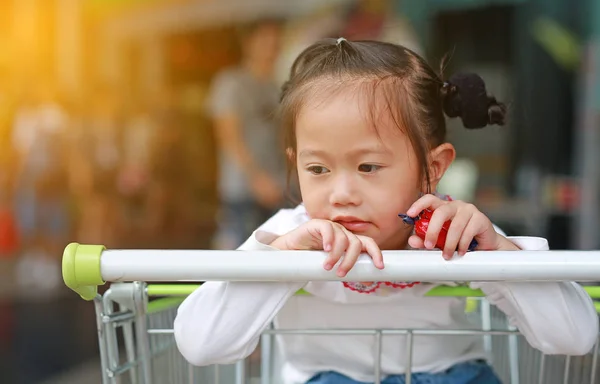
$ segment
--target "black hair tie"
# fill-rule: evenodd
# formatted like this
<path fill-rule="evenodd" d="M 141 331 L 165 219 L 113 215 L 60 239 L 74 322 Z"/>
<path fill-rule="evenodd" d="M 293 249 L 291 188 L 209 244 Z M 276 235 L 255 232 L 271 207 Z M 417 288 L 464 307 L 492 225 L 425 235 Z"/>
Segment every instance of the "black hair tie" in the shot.
<path fill-rule="evenodd" d="M 444 111 L 448 117 L 460 117 L 465 127 L 469 129 L 477 129 L 493 124 L 500 125 L 504 125 L 505 121 L 506 108 L 504 104 L 500 103 L 492 96 L 488 95 L 483 79 L 479 75 L 472 73 L 460 73 L 452 76 L 443 85 L 441 90 L 443 101 L 443 107 Z"/>

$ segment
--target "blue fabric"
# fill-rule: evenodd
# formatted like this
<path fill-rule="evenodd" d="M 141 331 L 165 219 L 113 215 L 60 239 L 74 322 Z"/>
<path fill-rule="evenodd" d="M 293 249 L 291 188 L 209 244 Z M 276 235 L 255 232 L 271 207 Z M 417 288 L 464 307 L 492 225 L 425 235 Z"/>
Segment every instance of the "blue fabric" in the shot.
<path fill-rule="evenodd" d="M 444 372 L 434 374 L 432 373 L 413 373 L 411 379 L 411 384 L 502 384 L 491 367 L 484 361 L 477 360 L 458 364 Z M 373 383 L 360 382 L 335 372 L 323 372 L 310 379 L 306 384 L 371 384 Z M 381 381 L 381 384 L 405 384 L 405 375 L 393 375 L 387 377 Z"/>

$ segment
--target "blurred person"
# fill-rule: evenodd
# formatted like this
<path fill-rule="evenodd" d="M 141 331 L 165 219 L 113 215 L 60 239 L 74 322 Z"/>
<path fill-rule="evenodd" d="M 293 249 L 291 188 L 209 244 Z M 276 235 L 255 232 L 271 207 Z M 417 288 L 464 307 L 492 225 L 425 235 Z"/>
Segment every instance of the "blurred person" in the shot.
<path fill-rule="evenodd" d="M 66 159 L 64 155 L 65 131 L 69 122 L 69 116 L 57 100 L 57 96 L 51 86 L 41 82 L 29 90 L 16 112 L 11 131 L 12 144 L 16 157 L 15 161 L 14 190 L 15 213 L 22 246 L 22 255 L 17 269 L 18 281 L 24 284 L 45 284 L 47 288 L 55 288 L 60 282 L 60 272 L 56 263 L 67 240 L 69 225 L 67 191 Z"/>
<path fill-rule="evenodd" d="M 235 248 L 243 241 L 256 225 L 266 220 L 274 210 L 282 205 L 285 182 L 285 158 L 281 149 L 282 134 L 274 119 L 279 97 L 279 90 L 273 79 L 275 63 L 279 54 L 282 29 L 282 22 L 277 20 L 258 20 L 242 30 L 241 45 L 243 58 L 240 65 L 225 70 L 218 74 L 214 80 L 208 97 L 208 113 L 213 120 L 219 153 L 219 190 L 221 201 L 221 209 L 218 233 L 216 243 L 218 248 Z"/>
<path fill-rule="evenodd" d="M 36 196 L 42 200 L 59 201 L 60 211 L 49 211 L 66 221 L 58 236 L 45 230 L 44 236 L 55 242 L 50 253 L 45 252 L 36 244 L 30 244 L 29 235 L 23 239 L 23 252 L 17 260 L 15 278 L 20 289 L 12 289 L 9 296 L 10 306 L 1 310 L 12 311 L 12 318 L 0 319 L 9 322 L 10 342 L 9 376 L 3 375 L 1 382 L 20 383 L 38 383 L 93 356 L 91 349 L 92 345 L 82 346 L 81 330 L 76 319 L 90 312 L 85 309 L 77 308 L 79 301 L 63 294 L 67 293 L 60 274 L 60 257 L 66 243 L 71 240 L 74 218 L 72 211 L 73 195 L 77 193 L 77 183 L 72 174 L 82 162 L 74 154 L 74 149 L 83 149 L 76 133 L 79 129 L 76 108 L 63 98 L 58 102 L 48 88 L 34 91 L 50 102 L 40 103 L 29 102 L 18 111 L 21 121 L 17 120 L 15 125 L 21 129 L 14 132 L 24 143 L 25 133 L 34 134 L 36 143 L 31 146 L 29 157 L 35 157 L 41 164 L 33 163 L 45 171 L 40 174 L 49 179 L 33 185 Z M 30 193 L 24 188 L 22 171 L 17 181 L 16 199 L 22 198 L 19 193 Z M 47 140 L 53 140 L 51 150 L 44 149 Z M 36 203 L 32 208 L 37 210 L 36 218 L 41 213 L 48 213 L 35 208 L 40 205 Z M 50 170 L 56 167 L 60 169 L 59 176 L 51 176 L 56 173 Z M 34 169 L 30 164 L 25 169 Z M 50 130 L 51 134 L 42 130 Z M 60 162 L 56 161 L 60 154 Z"/>

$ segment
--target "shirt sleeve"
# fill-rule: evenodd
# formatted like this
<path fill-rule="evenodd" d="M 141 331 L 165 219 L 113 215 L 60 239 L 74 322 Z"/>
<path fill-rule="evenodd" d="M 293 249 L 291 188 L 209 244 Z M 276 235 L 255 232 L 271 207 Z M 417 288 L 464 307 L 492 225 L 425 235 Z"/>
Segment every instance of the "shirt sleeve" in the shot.
<path fill-rule="evenodd" d="M 235 113 L 240 113 L 241 104 L 239 100 L 240 94 L 240 87 L 241 85 L 238 78 L 232 70 L 227 70 L 216 76 L 212 83 L 206 106 L 207 113 L 214 118 L 228 114 Z"/>
<path fill-rule="evenodd" d="M 473 282 L 470 286 L 475 289 L 481 289 L 486 295 L 488 300 L 506 314 L 510 324 L 518 328 L 530 345 L 546 354 L 577 355 L 583 355 L 589 352 L 595 344 L 599 332 L 598 317 L 592 300 L 582 287 L 574 282 L 539 282 L 534 283 L 522 282 L 493 282 L 477 283 Z M 523 250 L 549 250 L 548 243 L 544 238 L 528 237 L 507 237 Z"/>
<path fill-rule="evenodd" d="M 289 298 L 304 286 L 307 282 L 205 282 L 180 304 L 174 323 L 174 335 L 179 350 L 186 360 L 195 365 L 200 366 L 216 364 L 228 364 L 249 356 L 257 346 L 260 336 Z M 282 210 L 256 231 L 238 250 L 245 251 L 251 250 L 268 251 L 276 249 L 268 245 L 289 222 L 290 210 Z"/>

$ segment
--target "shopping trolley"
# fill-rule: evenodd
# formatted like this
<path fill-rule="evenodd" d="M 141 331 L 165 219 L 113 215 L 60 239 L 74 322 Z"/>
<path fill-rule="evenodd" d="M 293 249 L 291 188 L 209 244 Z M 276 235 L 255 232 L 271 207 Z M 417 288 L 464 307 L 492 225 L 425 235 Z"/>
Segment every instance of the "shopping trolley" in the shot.
<path fill-rule="evenodd" d="M 191 251 L 161 250 L 107 250 L 102 246 L 73 244 L 66 247 L 63 257 L 63 277 L 67 286 L 95 304 L 102 379 L 104 384 L 143 383 L 278 384 L 277 369 L 278 364 L 273 335 L 282 333 L 307 334 L 371 334 L 379 343 L 386 334 L 405 334 L 408 362 L 407 383 L 409 383 L 414 339 L 422 335 L 458 336 L 475 334 L 482 336 L 485 349 L 492 355 L 491 364 L 505 384 L 591 384 L 600 383 L 598 355 L 598 342 L 587 356 L 547 356 L 530 347 L 517 330 L 510 326 L 503 314 L 485 300 L 481 291 L 471 289 L 466 286 L 436 286 L 426 296 L 458 296 L 467 298 L 465 309 L 469 315 L 480 320 L 478 328 L 453 330 L 409 329 L 277 330 L 270 326 L 261 337 L 259 359 L 246 359 L 231 365 L 195 367 L 187 363 L 177 350 L 173 336 L 173 323 L 178 306 L 202 281 L 217 280 L 242 281 L 323 281 L 329 280 L 352 281 L 563 281 L 600 282 L 600 251 L 561 251 L 473 252 L 451 262 L 444 261 L 438 251 L 384 251 L 386 269 L 377 271 L 368 260 L 359 261 L 344 279 L 322 268 L 325 253 L 312 251 Z M 600 298 L 600 287 L 586 285 L 587 292 L 594 298 Z M 374 372 L 377 384 L 381 379 L 380 366 L 375 363 Z M 112 283 L 102 295 L 98 294 L 98 286 Z"/>

